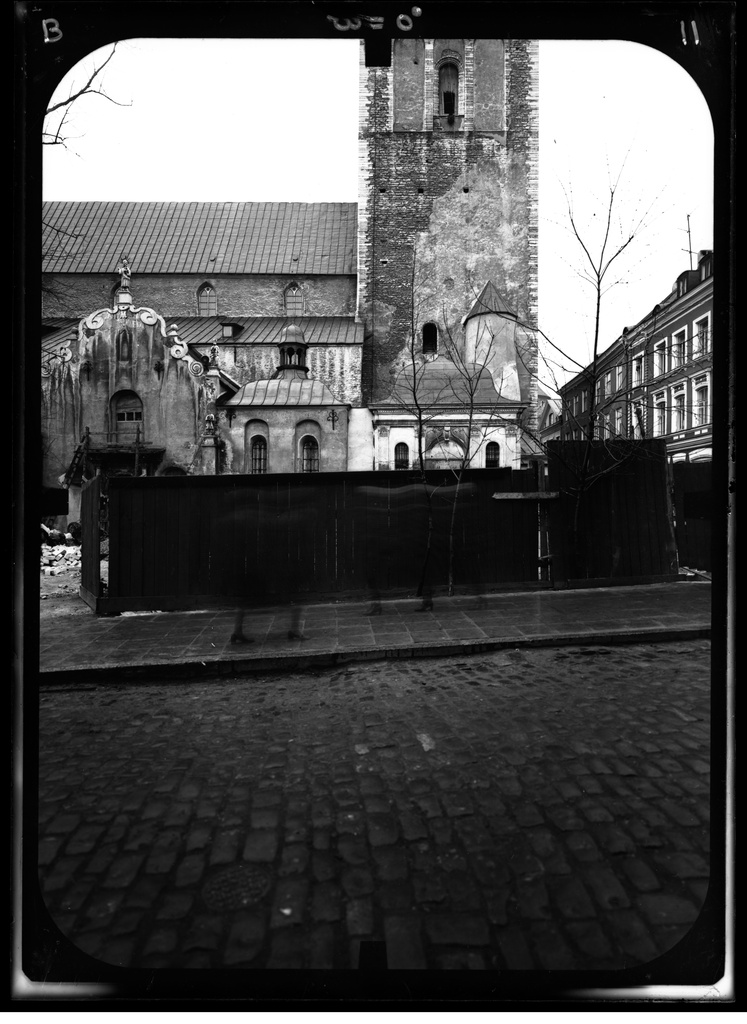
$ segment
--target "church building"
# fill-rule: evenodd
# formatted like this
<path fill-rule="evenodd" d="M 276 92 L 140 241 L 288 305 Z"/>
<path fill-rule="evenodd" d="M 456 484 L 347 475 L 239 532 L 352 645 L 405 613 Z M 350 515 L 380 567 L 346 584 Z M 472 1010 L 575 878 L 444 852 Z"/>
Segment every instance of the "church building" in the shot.
<path fill-rule="evenodd" d="M 536 426 L 537 392 L 537 46 L 532 40 L 393 39 L 390 67 L 368 67 L 360 45 L 359 203 L 312 203 L 49 202 L 43 212 L 42 432 L 45 487 L 69 487 L 71 520 L 77 516 L 77 491 L 92 474 L 236 474 L 380 470 L 453 466 L 519 468 L 526 456 L 521 433 Z"/>

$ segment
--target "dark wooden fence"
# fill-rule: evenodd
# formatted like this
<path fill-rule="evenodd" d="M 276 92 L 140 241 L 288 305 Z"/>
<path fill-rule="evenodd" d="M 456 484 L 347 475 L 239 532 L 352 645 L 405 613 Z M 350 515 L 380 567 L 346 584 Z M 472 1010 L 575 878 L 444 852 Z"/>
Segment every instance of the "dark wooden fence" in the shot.
<path fill-rule="evenodd" d="M 712 567 L 711 542 L 712 532 L 712 463 L 673 463 L 672 470 L 672 486 L 675 516 L 675 531 L 680 565 L 699 570 L 710 571 Z"/>
<path fill-rule="evenodd" d="M 98 611 L 203 607 L 218 603 L 270 603 L 301 595 L 318 599 L 336 595 L 414 594 L 431 590 L 445 592 L 452 570 L 454 592 L 511 585 L 541 586 L 548 575 L 538 567 L 539 505 L 535 472 L 505 470 L 465 472 L 460 482 L 448 471 L 427 472 L 427 493 L 419 474 L 404 471 L 248 476 L 138 478 L 111 478 L 108 483 L 109 579 L 105 594 L 98 582 L 99 568 L 87 565 L 98 553 L 84 547 L 85 599 Z M 94 515 L 98 499 L 88 490 L 87 515 Z M 495 493 L 508 493 L 511 500 L 494 501 Z"/>
<path fill-rule="evenodd" d="M 567 581 L 569 586 L 599 582 L 646 582 L 676 577 L 679 572 L 665 442 L 652 439 L 638 442 L 624 441 L 572 442 L 550 442 L 548 488 L 559 493 L 559 500 L 550 506 L 550 531 L 555 579 Z"/>
<path fill-rule="evenodd" d="M 535 471 L 481 470 L 464 472 L 460 483 L 449 471 L 429 471 L 424 481 L 414 472 L 364 472 L 254 476 L 113 478 L 108 481 L 109 578 L 106 588 L 101 584 L 99 561 L 100 486 L 96 480 L 82 494 L 83 564 L 81 596 L 98 612 L 273 603 L 297 597 L 319 600 L 336 596 L 408 595 L 486 590 L 509 587 L 568 586 L 675 579 L 678 570 L 667 459 L 663 442 L 649 441 L 640 444 L 601 442 L 592 446 L 585 484 L 580 471 L 587 446 L 581 442 L 558 442 L 550 453 L 547 486 L 539 489 Z"/>

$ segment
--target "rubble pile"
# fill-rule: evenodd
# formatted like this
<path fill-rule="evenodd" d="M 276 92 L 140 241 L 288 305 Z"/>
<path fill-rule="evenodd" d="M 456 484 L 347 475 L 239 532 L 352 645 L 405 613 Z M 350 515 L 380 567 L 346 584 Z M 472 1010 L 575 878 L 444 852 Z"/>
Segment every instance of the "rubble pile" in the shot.
<path fill-rule="evenodd" d="M 72 533 L 65 533 L 48 527 L 41 523 L 41 542 L 40 567 L 42 575 L 54 576 L 66 573 L 70 569 L 81 569 L 81 552 L 80 545 L 76 543 L 76 539 Z"/>
<path fill-rule="evenodd" d="M 81 569 L 81 557 L 80 546 L 73 544 L 42 545 L 40 561 L 41 574 L 49 576 L 54 576 L 66 573 L 70 569 Z"/>

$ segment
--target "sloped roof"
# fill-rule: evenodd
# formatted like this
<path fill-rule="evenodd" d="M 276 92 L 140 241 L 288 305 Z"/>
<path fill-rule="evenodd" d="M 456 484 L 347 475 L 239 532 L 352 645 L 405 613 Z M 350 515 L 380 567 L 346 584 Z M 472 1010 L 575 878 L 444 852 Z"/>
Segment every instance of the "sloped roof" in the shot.
<path fill-rule="evenodd" d="M 355 321 L 353 317 L 312 317 L 298 318 L 291 321 L 285 317 L 225 317 L 165 317 L 167 326 L 176 325 L 180 339 L 190 345 L 211 344 L 215 341 L 229 345 L 258 344 L 278 344 L 283 329 L 291 323 L 300 328 L 308 345 L 336 345 L 363 344 L 363 324 Z M 232 339 L 221 339 L 221 324 L 228 321 L 241 328 Z"/>
<path fill-rule="evenodd" d="M 57 318 L 53 321 L 46 321 L 42 328 L 42 353 L 49 354 L 58 351 L 60 346 L 77 334 L 78 319 L 66 319 Z"/>
<path fill-rule="evenodd" d="M 509 308 L 507 304 L 491 281 L 489 281 L 484 287 L 470 310 L 461 322 L 465 323 L 473 317 L 487 313 L 494 313 L 515 318 L 517 314 Z"/>
<path fill-rule="evenodd" d="M 43 205 L 43 272 L 115 274 L 123 257 L 127 257 L 133 276 L 144 274 L 197 274 L 209 276 L 223 274 L 350 275 L 356 273 L 357 205 L 352 203 L 48 202 Z"/>
<path fill-rule="evenodd" d="M 211 345 L 215 342 L 231 346 L 249 344 L 279 344 L 281 331 L 291 323 L 301 328 L 306 343 L 311 346 L 363 344 L 363 324 L 355 321 L 353 317 L 316 317 L 301 318 L 291 321 L 284 317 L 165 317 L 164 319 L 168 329 L 175 324 L 180 340 L 191 346 Z M 77 330 L 79 319 L 67 319 L 57 318 L 46 322 L 43 326 L 42 352 L 53 352 Z M 224 340 L 221 336 L 223 324 L 229 320 L 242 330 L 233 338 Z"/>
<path fill-rule="evenodd" d="M 245 385 L 232 397 L 221 404 L 221 406 L 265 407 L 270 406 L 341 406 L 346 404 L 337 400 L 328 388 L 319 380 L 294 376 L 250 382 Z"/>
<path fill-rule="evenodd" d="M 421 407 L 448 406 L 514 404 L 500 398 L 489 370 L 480 364 L 467 363 L 461 368 L 445 357 L 439 357 L 415 368 L 414 378 L 412 366 L 405 367 L 400 373 L 389 397 L 385 401 L 376 402 L 375 406 L 392 406 L 410 408 L 416 403 Z"/>

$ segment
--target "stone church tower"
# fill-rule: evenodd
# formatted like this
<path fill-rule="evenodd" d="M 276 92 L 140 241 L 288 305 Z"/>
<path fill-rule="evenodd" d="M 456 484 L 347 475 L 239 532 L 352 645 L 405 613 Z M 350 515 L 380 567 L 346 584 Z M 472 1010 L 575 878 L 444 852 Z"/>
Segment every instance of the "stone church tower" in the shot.
<path fill-rule="evenodd" d="M 358 317 L 365 325 L 363 400 L 373 408 L 390 394 L 400 368 L 412 359 L 442 358 L 452 347 L 466 358 L 465 318 L 489 281 L 522 325 L 536 327 L 537 273 L 537 45 L 535 41 L 491 39 L 402 39 L 392 40 L 391 67 L 366 67 L 361 54 L 359 139 Z M 536 345 L 524 349 L 529 388 L 524 416 L 529 427 L 536 403 Z M 502 379 L 491 367 L 498 393 Z"/>

